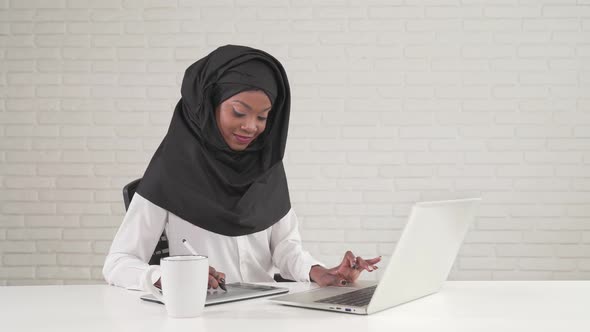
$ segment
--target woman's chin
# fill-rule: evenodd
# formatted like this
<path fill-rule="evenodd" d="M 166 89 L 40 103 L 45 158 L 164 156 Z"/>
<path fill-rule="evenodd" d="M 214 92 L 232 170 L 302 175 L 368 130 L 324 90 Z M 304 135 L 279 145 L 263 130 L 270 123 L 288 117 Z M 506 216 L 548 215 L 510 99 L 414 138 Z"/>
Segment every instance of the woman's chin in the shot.
<path fill-rule="evenodd" d="M 230 149 L 234 151 L 241 151 L 245 150 L 248 146 L 250 144 L 241 144 L 231 143 L 233 144 L 229 144 Z"/>

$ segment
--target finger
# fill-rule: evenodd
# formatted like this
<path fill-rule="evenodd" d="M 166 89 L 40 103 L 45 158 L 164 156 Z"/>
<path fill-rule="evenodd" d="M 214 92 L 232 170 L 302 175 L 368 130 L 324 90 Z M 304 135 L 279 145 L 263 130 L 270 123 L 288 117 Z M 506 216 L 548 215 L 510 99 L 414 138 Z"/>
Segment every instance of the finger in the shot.
<path fill-rule="evenodd" d="M 210 266 L 209 267 L 209 274 L 211 275 L 215 275 L 217 273 L 216 269 Z"/>
<path fill-rule="evenodd" d="M 356 262 L 355 261 L 355 256 L 351 251 L 347 251 L 345 254 L 345 257 L 348 261 L 350 267 L 352 267 L 354 266 Z"/>
<path fill-rule="evenodd" d="M 338 267 L 337 272 L 342 274 L 344 273 L 351 268 L 355 269 L 355 258 L 354 254 L 350 251 L 347 251 L 345 254 L 343 259 L 341 263 Z"/>
<path fill-rule="evenodd" d="M 211 275 L 209 275 L 209 281 L 208 279 L 209 288 L 217 289 L 219 286 L 219 284 L 217 280 Z"/>
<path fill-rule="evenodd" d="M 217 279 L 219 280 L 224 279 L 225 281 L 226 276 L 223 272 L 218 272 Z"/>
<path fill-rule="evenodd" d="M 162 289 L 161 282 L 161 278 L 159 278 L 154 284 L 155 287 L 161 290 Z"/>
<path fill-rule="evenodd" d="M 373 270 L 369 264 L 363 259 L 359 256 L 356 258 L 357 264 L 361 270 L 366 270 L 370 272 L 374 271 Z"/>
<path fill-rule="evenodd" d="M 381 261 L 382 257 L 380 256 L 370 259 L 367 259 L 366 262 L 371 265 L 373 265 Z"/>
<path fill-rule="evenodd" d="M 339 270 L 341 268 L 348 267 L 352 266 L 354 263 L 354 255 L 351 251 L 347 251 L 344 255 L 344 256 L 339 266 Z"/>
<path fill-rule="evenodd" d="M 225 274 L 221 272 L 218 272 L 216 278 L 219 284 L 222 289 L 226 290 L 225 285 L 226 283 L 225 278 Z"/>
<path fill-rule="evenodd" d="M 375 270 L 379 268 L 376 264 L 380 262 L 381 260 L 381 256 L 379 256 L 379 257 L 368 260 L 365 261 Z"/>
<path fill-rule="evenodd" d="M 371 272 L 378 269 L 378 266 L 373 264 L 369 263 L 369 261 L 365 260 L 372 271 L 369 272 Z"/>

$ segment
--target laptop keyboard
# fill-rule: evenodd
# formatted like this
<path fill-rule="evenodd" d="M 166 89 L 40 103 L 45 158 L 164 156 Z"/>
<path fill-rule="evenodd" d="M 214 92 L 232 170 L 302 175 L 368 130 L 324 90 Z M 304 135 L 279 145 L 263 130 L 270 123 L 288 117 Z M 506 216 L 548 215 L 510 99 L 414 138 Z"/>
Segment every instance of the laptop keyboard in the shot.
<path fill-rule="evenodd" d="M 315 301 L 315 302 L 333 304 L 355 306 L 360 307 L 368 305 L 376 289 L 377 285 L 373 286 L 346 293 L 338 295 Z"/>

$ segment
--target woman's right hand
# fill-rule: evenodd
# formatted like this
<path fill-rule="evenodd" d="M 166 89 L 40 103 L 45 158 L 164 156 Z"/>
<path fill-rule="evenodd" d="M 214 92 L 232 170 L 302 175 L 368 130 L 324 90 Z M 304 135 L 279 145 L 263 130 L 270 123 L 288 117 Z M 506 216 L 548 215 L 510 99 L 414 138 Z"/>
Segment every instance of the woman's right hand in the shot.
<path fill-rule="evenodd" d="M 216 269 L 210 266 L 209 268 L 208 285 L 208 289 L 212 289 L 210 288 L 216 289 L 222 285 L 224 285 L 220 287 L 225 290 L 225 274 L 216 270 Z M 160 289 L 161 289 L 161 278 L 159 278 L 154 284 L 154 286 Z"/>
<path fill-rule="evenodd" d="M 217 289 L 221 284 L 221 288 L 225 290 L 225 274 L 222 272 L 216 271 L 216 269 L 210 266 L 209 268 L 208 289 L 212 289 L 210 288 Z"/>

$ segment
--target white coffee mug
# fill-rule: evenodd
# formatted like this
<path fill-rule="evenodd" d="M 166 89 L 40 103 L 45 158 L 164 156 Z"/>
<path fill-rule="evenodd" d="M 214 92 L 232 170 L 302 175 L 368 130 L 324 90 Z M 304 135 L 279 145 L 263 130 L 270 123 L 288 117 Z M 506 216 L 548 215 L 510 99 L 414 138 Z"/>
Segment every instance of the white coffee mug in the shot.
<path fill-rule="evenodd" d="M 162 294 L 152 283 L 152 273 L 158 269 L 156 266 L 151 266 L 147 271 L 145 275 L 145 284 L 148 289 L 159 301 L 163 302 L 170 317 L 181 318 L 196 317 L 201 315 L 204 307 L 207 293 L 209 270 L 208 257 L 199 255 L 197 256 L 175 256 L 162 258 L 160 263 Z"/>

